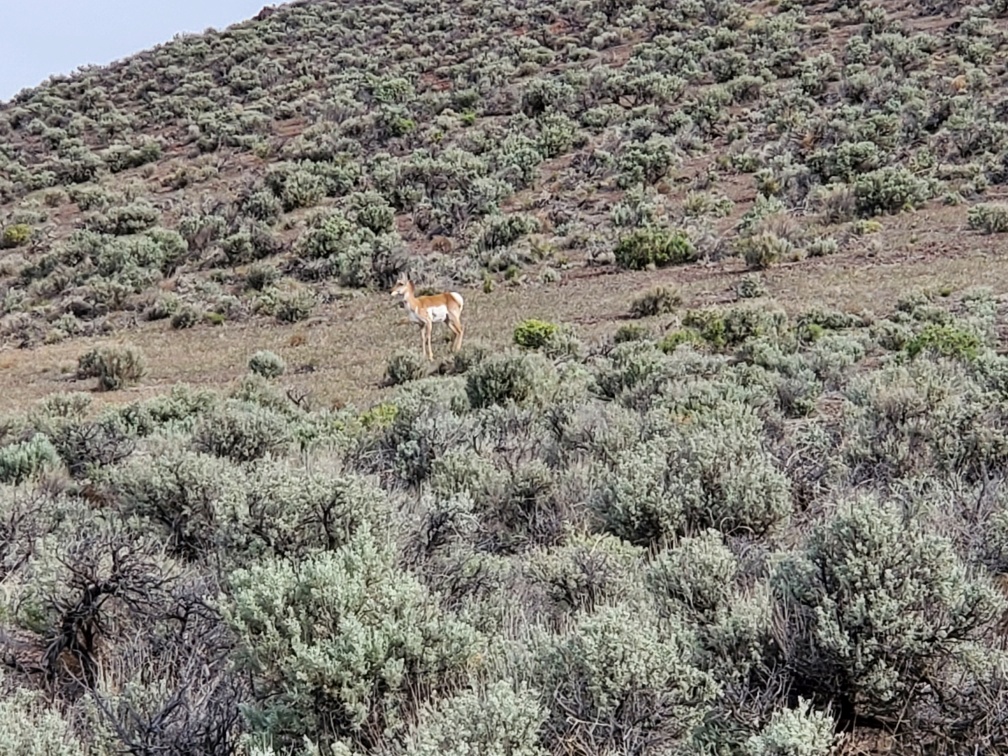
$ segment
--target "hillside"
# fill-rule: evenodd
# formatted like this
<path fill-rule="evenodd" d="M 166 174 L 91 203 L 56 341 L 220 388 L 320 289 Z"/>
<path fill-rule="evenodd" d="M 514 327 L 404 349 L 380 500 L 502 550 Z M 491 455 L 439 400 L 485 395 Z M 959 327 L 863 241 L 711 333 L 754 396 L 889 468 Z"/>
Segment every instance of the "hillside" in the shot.
<path fill-rule="evenodd" d="M 872 4 L 607 3 L 501 4 L 432 2 L 359 6 L 340 2 L 300 2 L 220 32 L 184 37 L 110 67 L 89 69 L 26 91 L 0 109 L 0 216 L 6 250 L 0 260 L 3 344 L 41 350 L 5 361 L 30 400 L 59 387 L 83 337 L 108 336 L 163 345 L 151 358 L 150 382 L 163 387 L 178 379 L 217 382 L 236 378 L 250 350 L 180 369 L 177 352 L 197 355 L 239 342 L 278 349 L 302 326 L 289 357 L 327 375 L 330 401 L 367 398 L 392 347 L 417 343 L 405 329 L 389 329 L 395 309 L 366 295 L 407 269 L 423 288 L 462 287 L 472 304 L 472 334 L 494 339 L 514 325 L 521 310 L 550 318 L 552 302 L 592 299 L 561 314 L 591 336 L 613 332 L 591 327 L 614 320 L 651 281 L 679 286 L 688 306 L 731 302 L 739 269 L 759 269 L 770 294 L 787 307 L 812 302 L 873 309 L 894 305 L 893 293 L 915 288 L 958 289 L 980 282 L 1003 291 L 1000 241 L 983 233 L 1003 229 L 1004 211 L 998 203 L 1005 177 L 1004 23 L 997 8 L 954 3 Z M 587 279 L 650 263 L 658 262 L 659 274 L 613 278 L 591 289 Z M 376 346 L 344 371 L 330 352 L 350 343 Z M 888 280 L 904 282 L 879 293 L 862 288 Z M 512 307 L 513 318 L 501 328 L 494 315 Z M 365 322 L 344 323 L 363 306 Z"/>
<path fill-rule="evenodd" d="M 732 0 L 496 2 L 302 0 L 222 31 L 184 37 L 119 63 L 51 80 L 0 105 L 0 726 L 0 754 L 279 756 L 805 756 L 1003 753 L 1008 746 L 1008 87 L 1008 4 L 737 2 Z M 454 355 L 440 326 L 430 364 L 388 289 L 404 271 L 425 291 L 462 291 L 465 345 Z"/>

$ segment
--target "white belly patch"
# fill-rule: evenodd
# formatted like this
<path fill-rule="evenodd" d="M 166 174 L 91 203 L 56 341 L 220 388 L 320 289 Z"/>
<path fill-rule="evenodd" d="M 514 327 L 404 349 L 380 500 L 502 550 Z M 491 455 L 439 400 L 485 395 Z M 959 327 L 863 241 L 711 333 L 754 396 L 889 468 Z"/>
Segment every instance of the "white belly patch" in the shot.
<path fill-rule="evenodd" d="M 446 320 L 448 311 L 447 306 L 443 305 L 439 305 L 426 308 L 430 317 L 433 322 L 442 322 Z"/>

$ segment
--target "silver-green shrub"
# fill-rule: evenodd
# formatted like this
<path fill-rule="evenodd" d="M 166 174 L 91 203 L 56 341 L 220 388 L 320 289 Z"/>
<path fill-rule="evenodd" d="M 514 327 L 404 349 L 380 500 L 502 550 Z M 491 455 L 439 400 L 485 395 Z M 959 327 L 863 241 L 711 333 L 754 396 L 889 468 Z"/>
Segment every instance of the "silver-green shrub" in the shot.
<path fill-rule="evenodd" d="M 286 368 L 285 362 L 279 355 L 269 350 L 258 350 L 250 357 L 248 365 L 250 370 L 254 373 L 268 379 L 278 377 L 282 375 Z"/>
<path fill-rule="evenodd" d="M 713 677 L 695 665 L 696 641 L 686 625 L 671 621 L 659 627 L 658 619 L 644 608 L 622 603 L 579 616 L 569 630 L 545 645 L 538 657 L 539 683 L 553 708 L 545 726 L 546 745 L 554 749 L 564 745 L 586 753 L 605 753 L 617 748 L 637 752 L 658 752 L 686 744 L 711 707 L 719 689 Z"/>
<path fill-rule="evenodd" d="M 962 682 L 943 676 L 947 665 L 970 654 L 1004 609 L 1005 602 L 988 582 L 970 573 L 946 538 L 928 531 L 920 521 L 873 497 L 862 496 L 842 505 L 835 515 L 815 528 L 803 552 L 784 557 L 774 572 L 773 583 L 778 600 L 789 608 L 789 657 L 799 679 L 822 695 L 835 699 L 845 711 L 866 716 L 917 715 L 919 707 L 940 699 L 943 687 L 957 688 Z"/>
<path fill-rule="evenodd" d="M 428 706 L 416 731 L 410 736 L 406 750 L 407 756 L 546 756 L 548 752 L 539 744 L 540 732 L 548 714 L 537 692 L 526 685 L 500 680 L 473 690 L 466 690 Z"/>
<path fill-rule="evenodd" d="M 831 756 L 840 738 L 834 731 L 834 720 L 828 713 L 812 710 L 810 701 L 800 699 L 797 707 L 793 709 L 781 709 L 774 712 L 770 720 L 759 733 L 752 736 L 745 744 L 746 756 Z"/>
<path fill-rule="evenodd" d="M 303 736 L 348 738 L 365 748 L 374 748 L 410 728 L 415 707 L 431 697 L 448 694 L 481 650 L 480 636 L 469 626 L 439 608 L 437 599 L 411 574 L 397 567 L 395 554 L 388 543 L 363 528 L 342 546 L 297 560 L 271 558 L 231 573 L 229 597 L 224 601 L 223 614 L 239 640 L 234 662 L 254 679 L 264 694 L 248 705 L 250 728 L 270 735 L 279 743 L 298 743 Z"/>
<path fill-rule="evenodd" d="M 289 444 L 290 438 L 287 418 L 274 410 L 236 400 L 228 400 L 224 404 L 209 411 L 201 420 L 193 432 L 192 443 L 196 450 L 241 463 L 257 460 L 267 455 L 284 451 Z"/>

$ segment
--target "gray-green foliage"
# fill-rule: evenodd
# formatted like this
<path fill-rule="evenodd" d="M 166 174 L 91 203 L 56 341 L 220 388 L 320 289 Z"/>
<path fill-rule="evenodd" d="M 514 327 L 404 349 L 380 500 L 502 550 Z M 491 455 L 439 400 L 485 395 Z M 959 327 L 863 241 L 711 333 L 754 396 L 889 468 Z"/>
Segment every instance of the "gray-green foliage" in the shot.
<path fill-rule="evenodd" d="M 513 353 L 509 351 L 487 357 L 466 372 L 466 392 L 473 407 L 480 408 L 512 402 L 522 404 L 542 397 L 544 392 L 548 391 L 553 372 L 552 367 L 542 356 L 535 353 Z"/>
<path fill-rule="evenodd" d="M 71 726 L 58 710 L 47 705 L 41 694 L 22 687 L 11 689 L 11 681 L 6 680 L 6 675 L 0 670 L 0 743 L 0 753 L 27 756 L 84 756 L 87 752 L 85 746 L 75 735 Z"/>
<path fill-rule="evenodd" d="M 198 450 L 239 462 L 251 462 L 271 453 L 283 450 L 290 441 L 289 428 L 285 417 L 273 409 L 237 400 L 230 401 L 206 414 L 193 432 L 193 445 Z"/>
<path fill-rule="evenodd" d="M 617 604 L 580 617 L 572 627 L 544 647 L 538 662 L 542 685 L 548 696 L 556 702 L 546 726 L 547 743 L 555 748 L 565 742 L 592 753 L 620 746 L 634 750 L 665 749 L 686 743 L 712 705 L 719 688 L 713 677 L 694 665 L 695 639 L 686 625 L 674 621 L 663 625 L 648 611 Z"/>
<path fill-rule="evenodd" d="M 286 368 L 286 363 L 279 355 L 269 350 L 258 350 L 249 358 L 249 368 L 252 372 L 267 378 L 275 378 L 281 376 L 284 372 Z"/>
<path fill-rule="evenodd" d="M 868 496 L 852 501 L 815 529 L 803 553 L 792 555 L 779 566 L 774 580 L 780 599 L 796 610 L 792 651 L 794 664 L 816 689 L 846 702 L 864 715 L 888 715 L 941 693 L 943 687 L 961 684 L 943 677 L 950 662 L 971 652 L 971 642 L 996 620 L 1005 603 L 990 584 L 964 566 L 948 539 L 925 530 L 920 521 Z"/>
<path fill-rule="evenodd" d="M 506 680 L 501 680 L 474 691 L 464 691 L 440 701 L 421 719 L 422 723 L 410 739 L 406 752 L 411 756 L 468 756 L 479 753 L 488 756 L 545 756 L 548 752 L 539 743 L 540 730 L 547 716 L 547 712 L 537 692 L 524 685 L 516 685 Z"/>
<path fill-rule="evenodd" d="M 167 541 L 175 551 L 193 558 L 212 550 L 226 548 L 231 537 L 229 529 L 246 509 L 246 490 L 245 475 L 227 460 L 175 447 L 150 458 L 137 456 L 124 465 L 105 470 L 101 476 L 110 493 L 123 502 L 123 514 L 141 516 L 163 528 Z"/>
<path fill-rule="evenodd" d="M 27 440 L 6 445 L 0 448 L 0 482 L 18 484 L 23 482 L 47 467 L 58 464 L 59 456 L 52 443 L 46 435 L 37 432 Z"/>
<path fill-rule="evenodd" d="M 603 484 L 594 505 L 604 528 L 635 543 L 664 543 L 686 529 L 714 527 L 723 532 L 762 535 L 786 525 L 791 513 L 790 483 L 776 467 L 761 447 L 759 418 L 744 406 L 727 403 L 712 411 L 700 413 L 669 426 L 664 433 L 616 456 L 611 473 Z"/>
<path fill-rule="evenodd" d="M 77 372 L 77 378 L 98 378 L 98 385 L 103 390 L 118 390 L 135 384 L 143 378 L 147 371 L 145 358 L 139 350 L 131 346 L 120 347 L 115 346 L 95 348 L 79 357 Z"/>
<path fill-rule="evenodd" d="M 648 566 L 648 582 L 660 606 L 666 607 L 665 613 L 671 615 L 684 611 L 694 615 L 704 621 L 712 621 L 731 603 L 738 569 L 737 558 L 724 546 L 722 534 L 715 530 L 706 530 L 696 536 L 683 538 L 675 547 L 664 551 Z"/>
<path fill-rule="evenodd" d="M 432 695 L 445 695 L 481 648 L 480 636 L 471 627 L 437 607 L 437 600 L 415 577 L 397 567 L 390 545 L 363 528 L 342 546 L 295 561 L 275 557 L 231 573 L 231 595 L 223 611 L 240 644 L 235 658 L 240 667 L 251 674 L 270 695 L 255 702 L 249 714 L 253 728 L 270 734 L 280 742 L 295 743 L 304 735 L 349 737 L 363 746 L 376 746 L 385 738 L 410 727 L 413 708 Z"/>
<path fill-rule="evenodd" d="M 745 744 L 747 756 L 830 756 L 840 737 L 834 734 L 834 722 L 828 714 L 813 710 L 809 701 L 801 699 L 796 709 L 784 709 L 775 711 L 771 719 L 759 733 L 752 736 Z"/>

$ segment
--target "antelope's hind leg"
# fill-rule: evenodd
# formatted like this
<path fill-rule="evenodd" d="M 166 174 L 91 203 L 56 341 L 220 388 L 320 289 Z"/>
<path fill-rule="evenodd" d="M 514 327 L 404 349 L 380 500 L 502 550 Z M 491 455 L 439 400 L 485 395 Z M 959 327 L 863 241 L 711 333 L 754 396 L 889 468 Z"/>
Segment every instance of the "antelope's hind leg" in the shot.
<path fill-rule="evenodd" d="M 453 351 L 458 352 L 461 346 L 464 330 L 460 317 L 456 316 L 450 316 L 448 320 L 448 324 L 455 336 L 453 343 Z"/>

